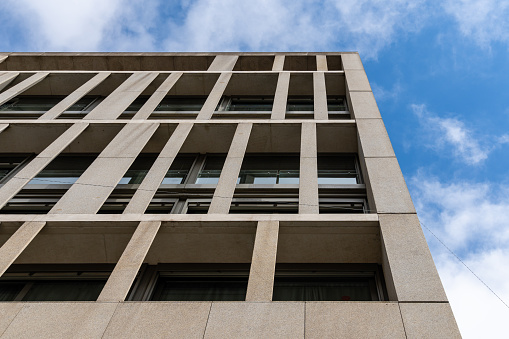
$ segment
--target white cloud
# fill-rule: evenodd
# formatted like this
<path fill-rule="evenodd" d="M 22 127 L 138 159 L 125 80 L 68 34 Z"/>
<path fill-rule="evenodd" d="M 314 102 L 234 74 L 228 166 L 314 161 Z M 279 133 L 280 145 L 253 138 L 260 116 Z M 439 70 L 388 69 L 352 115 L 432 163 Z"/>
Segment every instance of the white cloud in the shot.
<path fill-rule="evenodd" d="M 509 207 L 509 188 L 487 183 L 469 183 L 463 182 L 447 184 L 419 173 L 409 182 L 413 198 L 422 223 L 432 230 L 445 244 L 461 257 L 466 264 L 505 302 L 509 303 L 509 215 L 507 211 Z M 507 338 L 505 319 L 509 318 L 509 309 L 431 235 L 425 230 L 436 264 L 459 326 L 465 338 Z"/>
<path fill-rule="evenodd" d="M 446 12 L 454 18 L 459 26 L 460 31 L 463 35 L 476 41 L 477 44 L 484 47 L 489 47 L 490 44 L 495 41 L 509 42 L 509 20 L 506 19 L 509 17 L 509 1 L 503 0 L 448 0 L 443 5 Z"/>
<path fill-rule="evenodd" d="M 398 100 L 403 91 L 403 89 L 399 81 L 393 84 L 392 88 L 388 89 L 385 88 L 373 82 L 370 84 L 374 95 L 377 101 L 377 102 L 393 100 Z"/>
<path fill-rule="evenodd" d="M 470 165 L 475 165 L 480 163 L 487 159 L 491 149 L 488 147 L 481 145 L 481 143 L 474 135 L 473 131 L 467 128 L 463 122 L 454 118 L 441 118 L 434 115 L 426 109 L 425 105 L 418 105 L 414 104 L 410 106 L 417 116 L 425 129 L 431 132 L 430 138 L 434 140 L 433 145 L 443 151 L 445 147 L 443 146 L 451 147 L 454 155 L 462 161 Z"/>

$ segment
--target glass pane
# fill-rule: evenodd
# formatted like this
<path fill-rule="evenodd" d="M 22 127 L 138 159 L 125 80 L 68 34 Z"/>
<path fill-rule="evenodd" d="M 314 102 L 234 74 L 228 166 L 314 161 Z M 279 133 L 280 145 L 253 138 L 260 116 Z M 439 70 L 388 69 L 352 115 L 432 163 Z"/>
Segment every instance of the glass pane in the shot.
<path fill-rule="evenodd" d="M 148 97 L 139 97 L 134 101 L 127 107 L 125 111 L 137 111 L 145 104 L 148 99 Z"/>
<path fill-rule="evenodd" d="M 356 184 L 360 183 L 356 167 L 356 158 L 352 155 L 318 155 L 317 163 L 318 167 L 318 184 Z"/>
<path fill-rule="evenodd" d="M 356 173 L 352 173 L 340 171 L 318 171 L 318 184 L 357 184 L 357 177 Z"/>
<path fill-rule="evenodd" d="M 314 104 L 313 97 L 293 97 L 289 96 L 287 100 L 287 111 L 314 111 Z"/>
<path fill-rule="evenodd" d="M 347 111 L 346 101 L 344 97 L 333 97 L 329 96 L 327 97 L 328 111 Z"/>
<path fill-rule="evenodd" d="M 119 182 L 118 184 L 141 184 L 141 183 L 148 172 L 148 170 L 128 170 L 124 176 Z"/>
<path fill-rule="evenodd" d="M 28 97 L 17 97 L 0 106 L 0 111 L 46 111 L 50 109 L 58 103 L 62 98 L 57 96 L 41 97 L 36 97 L 30 96 Z"/>
<path fill-rule="evenodd" d="M 95 159 L 95 156 L 60 156 L 55 159 L 33 179 L 28 184 L 73 184 L 83 173 Z"/>
<path fill-rule="evenodd" d="M 190 171 L 195 159 L 195 156 L 191 156 L 179 155 L 174 160 L 170 168 L 166 174 L 164 180 L 163 178 L 162 184 L 182 184 L 185 180 Z"/>
<path fill-rule="evenodd" d="M 273 97 L 232 97 L 230 105 L 228 106 L 226 110 L 231 111 L 271 111 L 273 104 Z"/>
<path fill-rule="evenodd" d="M 372 301 L 369 279 L 353 279 L 341 278 L 340 280 L 332 278 L 321 278 L 306 279 L 296 277 L 294 278 L 280 278 L 276 277 L 274 285 L 273 296 L 274 301 Z"/>
<path fill-rule="evenodd" d="M 161 102 L 154 111 L 200 111 L 207 97 L 206 96 L 198 97 L 191 97 L 183 98 L 167 96 Z"/>
<path fill-rule="evenodd" d="M 13 301 L 26 284 L 22 282 L 0 282 L 0 301 Z"/>
<path fill-rule="evenodd" d="M 339 202 L 335 203 L 319 203 L 319 214 L 331 213 L 335 214 L 342 213 L 364 213 L 364 204 L 360 202 Z"/>
<path fill-rule="evenodd" d="M 26 158 L 24 157 L 1 157 L 0 160 L 0 181 L 4 178 L 22 162 Z"/>
<path fill-rule="evenodd" d="M 223 155 L 217 156 L 210 155 L 212 156 L 207 156 L 204 167 L 200 172 L 196 181 L 196 184 L 217 184 L 226 158 L 227 157 Z"/>
<path fill-rule="evenodd" d="M 299 172 L 298 170 L 295 170 L 291 171 L 280 171 L 279 173 L 279 177 L 278 184 L 299 184 Z"/>
<path fill-rule="evenodd" d="M 255 170 L 241 170 L 239 174 L 239 184 L 276 184 L 277 182 L 278 171 L 276 170 L 269 171 Z"/>
<path fill-rule="evenodd" d="M 30 289 L 23 299 L 23 301 L 95 301 L 99 295 L 106 281 L 102 280 L 93 280 L 73 281 L 36 281 Z"/>
<path fill-rule="evenodd" d="M 247 289 L 247 279 L 221 279 L 199 278 L 193 278 L 191 279 L 165 279 L 159 282 L 159 286 L 156 288 L 156 292 L 152 300 L 169 301 L 244 301 Z"/>

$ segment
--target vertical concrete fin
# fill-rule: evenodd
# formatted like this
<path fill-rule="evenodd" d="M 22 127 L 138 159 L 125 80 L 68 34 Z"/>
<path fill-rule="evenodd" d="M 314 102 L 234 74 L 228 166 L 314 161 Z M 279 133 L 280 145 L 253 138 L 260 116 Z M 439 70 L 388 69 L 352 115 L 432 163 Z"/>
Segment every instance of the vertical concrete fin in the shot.
<path fill-rule="evenodd" d="M 317 55 L 316 58 L 317 67 L 317 71 L 328 71 L 328 68 L 326 55 Z"/>
<path fill-rule="evenodd" d="M 8 128 L 9 124 L 0 124 L 0 133 L 6 129 Z"/>
<path fill-rule="evenodd" d="M 284 67 L 285 55 L 275 55 L 274 63 L 273 64 L 272 71 L 283 71 L 284 69 Z"/>
<path fill-rule="evenodd" d="M 210 66 L 209 65 L 208 71 L 232 71 L 237 61 L 239 56 L 237 55 L 217 55 L 214 59 Z"/>
<path fill-rule="evenodd" d="M 111 73 L 109 72 L 100 72 L 66 97 L 61 101 L 40 117 L 39 116 L 39 120 L 49 120 L 57 118 L 59 116 L 66 110 L 78 101 L 106 79 Z"/>
<path fill-rule="evenodd" d="M 129 124 L 124 127 L 103 151 L 99 156 L 87 169 L 55 205 L 48 214 L 92 214 L 97 213 L 110 194 L 155 132 L 159 126 L 158 122 L 153 124 Z"/>
<path fill-rule="evenodd" d="M 46 224 L 45 222 L 24 222 L 18 229 L 3 245 L 0 249 L 0 276 L 2 276 L 9 267 L 18 257 L 23 251 L 30 243 Z"/>
<path fill-rule="evenodd" d="M 299 193 L 299 214 L 319 214 L 319 209 L 317 169 L 317 148 L 316 127 L 316 123 L 309 122 L 302 123 L 301 143 L 300 166 Z"/>
<path fill-rule="evenodd" d="M 0 208 L 3 208 L 8 201 L 12 198 L 31 180 L 43 169 L 83 132 L 88 127 L 88 123 L 76 123 L 67 130 L 34 159 L 31 161 L 24 167 L 13 177 L 8 180 L 0 189 Z"/>
<path fill-rule="evenodd" d="M 158 75 L 160 73 L 154 72 L 142 72 L 138 73 L 134 73 L 107 97 L 83 119 L 88 120 L 104 120 L 117 119 L 125 110 L 150 84 Z"/>
<path fill-rule="evenodd" d="M 326 91 L 325 77 L 324 72 L 314 72 L 313 75 L 314 104 L 314 120 L 328 120 L 327 94 Z"/>
<path fill-rule="evenodd" d="M 180 123 L 175 130 L 159 155 L 130 201 L 123 213 L 126 214 L 142 214 L 146 210 L 158 188 L 161 184 L 168 170 L 171 166 L 174 160 L 192 128 L 193 124 L 191 123 Z"/>
<path fill-rule="evenodd" d="M 248 143 L 252 127 L 252 123 L 239 123 L 234 136 L 216 188 L 214 193 L 208 213 L 211 214 L 228 214 L 236 185 L 237 180 Z"/>
<path fill-rule="evenodd" d="M 216 83 L 211 91 L 197 117 L 197 120 L 209 120 L 212 116 L 226 88 L 231 77 L 232 73 L 227 72 L 225 73 L 221 73 Z"/>
<path fill-rule="evenodd" d="M 259 221 L 257 226 L 253 253 L 246 296 L 246 301 L 272 301 L 274 278 L 276 261 L 279 227 L 279 221 Z"/>
<path fill-rule="evenodd" d="M 147 119 L 150 115 L 157 107 L 167 94 L 180 78 L 184 72 L 175 72 L 170 74 L 151 96 L 135 115 L 132 120 L 143 120 Z"/>
<path fill-rule="evenodd" d="M 6 73 L 2 73 L 0 76 L 0 91 L 1 91 L 11 83 L 19 74 L 19 72 L 10 72 Z"/>
<path fill-rule="evenodd" d="M 278 78 L 271 117 L 272 120 L 285 120 L 287 101 L 290 80 L 290 72 L 280 72 Z"/>
<path fill-rule="evenodd" d="M 116 265 L 113 271 L 101 292 L 97 300 L 99 302 L 119 302 L 124 301 L 133 283 L 147 253 L 161 225 L 161 221 L 146 221 L 139 224 Z"/>
<path fill-rule="evenodd" d="M 8 55 L 6 54 L 0 54 L 0 63 L 4 62 L 8 57 Z"/>
<path fill-rule="evenodd" d="M 3 104 L 14 97 L 20 94 L 26 90 L 32 87 L 41 81 L 45 78 L 51 73 L 47 72 L 39 72 L 35 74 L 17 84 L 0 94 L 0 105 Z"/>

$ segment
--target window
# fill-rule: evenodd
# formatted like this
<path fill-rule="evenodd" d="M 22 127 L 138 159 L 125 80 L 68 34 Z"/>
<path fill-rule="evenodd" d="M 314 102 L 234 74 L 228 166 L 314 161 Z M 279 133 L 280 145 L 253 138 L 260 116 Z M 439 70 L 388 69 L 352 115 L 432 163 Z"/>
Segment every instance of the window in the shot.
<path fill-rule="evenodd" d="M 272 109 L 274 98 L 273 96 L 247 96 L 243 97 L 239 96 L 233 96 L 231 97 L 224 97 L 223 100 L 218 107 L 218 110 L 229 111 L 272 111 Z"/>
<path fill-rule="evenodd" d="M 195 183 L 198 184 L 217 184 L 225 161 L 226 157 L 225 155 L 207 155 L 204 166 L 199 173 L 197 179 Z"/>
<path fill-rule="evenodd" d="M 337 185 L 354 184 L 361 184 L 361 179 L 355 155 L 319 154 L 317 159 L 318 171 L 318 183 L 321 184 Z"/>
<path fill-rule="evenodd" d="M 289 156 L 283 155 L 266 156 L 246 155 L 244 158 L 237 183 L 242 184 L 299 184 L 299 177 L 300 159 L 298 155 Z"/>
<path fill-rule="evenodd" d="M 298 214 L 298 197 L 294 198 L 234 198 L 232 201 L 229 213 L 232 214 Z"/>
<path fill-rule="evenodd" d="M 35 177 L 29 182 L 29 185 L 69 184 L 74 184 L 95 159 L 97 155 L 78 155 L 74 156 L 62 155 L 56 158 Z"/>
<path fill-rule="evenodd" d="M 20 96 L 12 99 L 0 106 L 0 117 L 5 118 L 37 118 L 63 100 L 66 97 L 60 96 Z M 77 115 L 80 119 L 84 113 L 88 113 L 89 109 L 98 98 L 96 97 L 88 97 L 88 96 L 80 99 L 65 111 L 60 118 L 71 118 Z"/>
<path fill-rule="evenodd" d="M 288 96 L 287 101 L 287 110 L 288 112 L 297 111 L 314 111 L 314 103 L 313 96 Z"/>
<path fill-rule="evenodd" d="M 20 156 L 8 156 L 4 157 L 0 157 L 0 184 L 4 180 L 8 179 L 9 174 L 13 173 L 15 169 L 23 163 L 27 158 L 28 157 Z"/>

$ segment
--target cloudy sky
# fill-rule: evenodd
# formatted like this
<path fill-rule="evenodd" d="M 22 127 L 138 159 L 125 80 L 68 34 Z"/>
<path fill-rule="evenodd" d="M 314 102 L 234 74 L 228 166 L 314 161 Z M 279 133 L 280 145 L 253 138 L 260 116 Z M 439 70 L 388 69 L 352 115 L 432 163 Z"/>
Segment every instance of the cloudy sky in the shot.
<path fill-rule="evenodd" d="M 505 302 L 509 302 L 509 146 L 509 0 L 445 0 L 441 1 L 405 0 L 324 0 L 184 0 L 180 1 L 100 0 L 3 0 L 0 4 L 0 51 L 334 51 L 359 51 L 421 220 L 431 230 L 452 250 Z M 465 338 L 507 337 L 506 323 L 509 318 L 509 309 L 434 238 L 425 228 L 427 239 L 459 324 Z"/>

